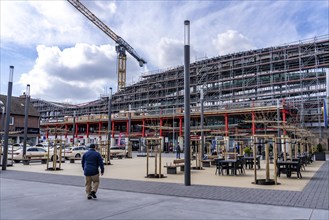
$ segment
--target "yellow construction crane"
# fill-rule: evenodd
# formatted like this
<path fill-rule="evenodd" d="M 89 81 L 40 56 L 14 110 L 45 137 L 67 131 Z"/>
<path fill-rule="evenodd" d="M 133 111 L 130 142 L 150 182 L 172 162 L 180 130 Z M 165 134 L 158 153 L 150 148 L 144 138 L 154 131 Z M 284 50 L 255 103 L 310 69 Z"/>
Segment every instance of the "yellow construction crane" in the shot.
<path fill-rule="evenodd" d="M 146 61 L 140 57 L 132 47 L 122 38 L 116 34 L 106 25 L 99 19 L 87 8 L 78 0 L 66 0 L 70 3 L 80 12 L 86 17 L 100 29 L 107 35 L 117 43 L 116 47 L 116 51 L 118 55 L 118 90 L 122 90 L 126 85 L 126 62 L 127 58 L 126 55 L 126 51 L 134 57 L 139 63 L 140 67 L 142 67 L 145 63 L 146 65 Z"/>

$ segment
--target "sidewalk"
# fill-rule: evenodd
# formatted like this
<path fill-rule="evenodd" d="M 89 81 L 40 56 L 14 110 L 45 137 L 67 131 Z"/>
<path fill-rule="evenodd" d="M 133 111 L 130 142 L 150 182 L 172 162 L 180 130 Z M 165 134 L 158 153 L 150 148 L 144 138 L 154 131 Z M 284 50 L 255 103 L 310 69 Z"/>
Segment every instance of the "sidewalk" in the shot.
<path fill-rule="evenodd" d="M 8 170 L 0 172 L 1 190 L 0 219 L 26 219 L 30 220 L 39 219 L 315 219 L 329 219 L 329 162 L 327 161 L 320 168 L 302 191 L 272 190 L 200 185 L 185 186 L 178 183 L 156 182 L 102 178 L 97 200 L 86 200 L 84 192 L 84 176 L 77 176 Z"/>
<path fill-rule="evenodd" d="M 279 206 L 265 205 L 249 203 L 229 202 L 181 197 L 159 195 L 144 193 L 137 193 L 114 190 L 100 189 L 98 193 L 98 199 L 94 200 L 86 200 L 84 192 L 84 187 L 20 180 L 1 177 L 1 214 L 0 218 L 3 220 L 16 219 L 39 220 L 50 219 L 144 219 L 314 219 L 328 219 L 329 215 L 329 211 L 325 210 Z M 5 176 L 12 171 L 1 172 L 1 176 Z M 70 176 L 63 176 L 64 179 L 69 180 Z"/>

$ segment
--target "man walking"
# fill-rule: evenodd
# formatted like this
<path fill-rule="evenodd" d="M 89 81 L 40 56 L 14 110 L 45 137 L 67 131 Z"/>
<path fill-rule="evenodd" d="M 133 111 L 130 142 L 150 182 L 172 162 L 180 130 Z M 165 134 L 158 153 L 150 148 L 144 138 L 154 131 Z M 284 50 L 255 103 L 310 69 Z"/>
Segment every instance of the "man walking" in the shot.
<path fill-rule="evenodd" d="M 180 159 L 180 153 L 181 149 L 179 144 L 177 144 L 176 151 L 176 159 Z"/>
<path fill-rule="evenodd" d="M 90 144 L 89 149 L 86 153 L 83 154 L 82 161 L 82 167 L 84 172 L 85 178 L 85 189 L 87 196 L 88 199 L 97 198 L 96 193 L 98 189 L 100 180 L 99 179 L 99 167 L 101 170 L 101 175 L 105 174 L 104 173 L 104 167 L 103 160 L 100 154 L 95 150 L 96 146 L 94 144 Z"/>

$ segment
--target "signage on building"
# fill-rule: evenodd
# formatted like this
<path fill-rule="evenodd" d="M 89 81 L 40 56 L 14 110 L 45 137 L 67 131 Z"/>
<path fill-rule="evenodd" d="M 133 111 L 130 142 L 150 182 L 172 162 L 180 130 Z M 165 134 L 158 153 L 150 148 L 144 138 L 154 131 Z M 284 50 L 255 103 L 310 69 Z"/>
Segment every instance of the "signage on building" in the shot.
<path fill-rule="evenodd" d="M 40 129 L 38 128 L 27 128 L 27 134 L 39 134 L 40 133 Z M 15 131 L 21 131 L 23 134 L 24 130 L 24 127 L 17 127 L 16 126 Z"/>
<path fill-rule="evenodd" d="M 190 138 L 192 140 L 200 140 L 200 136 L 196 135 L 191 135 Z"/>

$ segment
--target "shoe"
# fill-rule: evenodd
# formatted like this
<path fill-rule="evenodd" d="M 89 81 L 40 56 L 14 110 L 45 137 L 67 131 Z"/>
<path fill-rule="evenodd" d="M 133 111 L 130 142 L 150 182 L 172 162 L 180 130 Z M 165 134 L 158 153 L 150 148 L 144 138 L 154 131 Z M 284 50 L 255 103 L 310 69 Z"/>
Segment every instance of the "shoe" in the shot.
<path fill-rule="evenodd" d="M 92 196 L 90 195 L 89 194 L 87 198 L 88 200 L 92 199 Z"/>
<path fill-rule="evenodd" d="M 90 194 L 95 200 L 97 198 L 96 193 L 93 191 L 92 190 Z"/>

